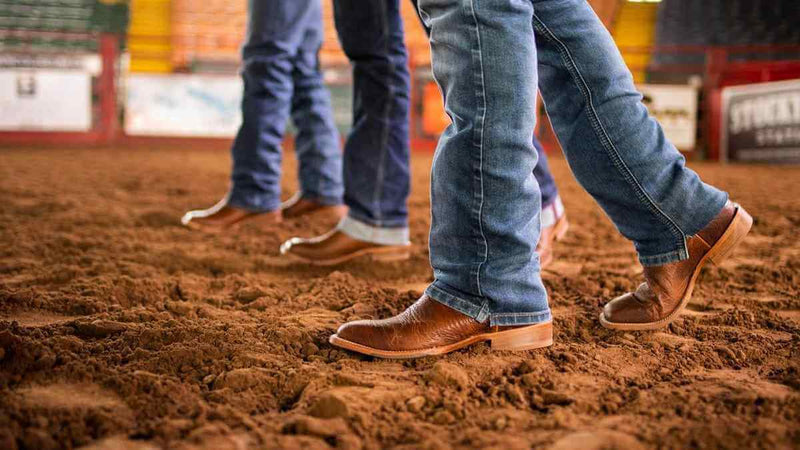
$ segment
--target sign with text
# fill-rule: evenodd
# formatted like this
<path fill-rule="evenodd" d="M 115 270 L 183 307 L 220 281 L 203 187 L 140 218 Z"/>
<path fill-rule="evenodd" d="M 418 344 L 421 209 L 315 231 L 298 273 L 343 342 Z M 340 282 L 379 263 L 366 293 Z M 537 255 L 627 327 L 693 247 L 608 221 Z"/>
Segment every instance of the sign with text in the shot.
<path fill-rule="evenodd" d="M 720 145 L 722 158 L 735 161 L 788 162 L 800 162 L 800 80 L 785 81 L 729 87 L 722 90 L 721 138 Z"/>

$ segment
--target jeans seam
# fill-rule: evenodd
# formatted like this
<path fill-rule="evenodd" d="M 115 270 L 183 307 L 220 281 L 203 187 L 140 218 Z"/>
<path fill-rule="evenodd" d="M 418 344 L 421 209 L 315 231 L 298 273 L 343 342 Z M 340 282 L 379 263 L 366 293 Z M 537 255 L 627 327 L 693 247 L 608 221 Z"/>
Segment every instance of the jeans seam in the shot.
<path fill-rule="evenodd" d="M 658 205 L 645 190 L 622 159 L 599 119 L 593 103 L 591 93 L 586 82 L 574 61 L 566 45 L 556 37 L 534 12 L 535 28 L 539 29 L 543 34 L 556 43 L 569 71 L 580 83 L 576 83 L 586 102 L 590 112 L 589 117 L 594 131 L 611 158 L 613 163 L 621 173 L 623 177 L 634 189 L 639 201 L 645 204 L 659 219 L 665 225 L 675 234 L 679 248 L 679 253 L 688 256 L 688 250 L 686 240 L 686 235 L 680 228 Z"/>
<path fill-rule="evenodd" d="M 476 97 L 480 98 L 482 105 L 480 124 L 475 131 L 480 135 L 478 140 L 479 158 L 479 164 L 478 171 L 480 187 L 480 201 L 478 207 L 478 228 L 484 245 L 483 260 L 477 266 L 475 273 L 476 286 L 478 295 L 483 296 L 480 281 L 480 274 L 483 266 L 488 260 L 488 242 L 483 230 L 482 215 L 484 197 L 483 174 L 483 158 L 484 136 L 484 130 L 486 114 L 486 99 L 482 53 L 482 46 L 480 34 L 480 27 L 475 13 L 474 4 L 474 0 L 469 0 L 470 13 L 474 22 L 476 39 L 478 49 L 478 66 L 476 67 L 479 77 L 480 90 L 476 89 Z"/>
<path fill-rule="evenodd" d="M 381 143 L 381 149 L 376 176 L 376 183 L 375 190 L 373 194 L 373 203 L 377 222 L 382 223 L 383 219 L 380 206 L 380 200 L 383 193 L 382 191 L 385 173 L 384 172 L 384 165 L 388 151 L 389 129 L 389 120 L 392 109 L 392 101 L 395 91 L 393 84 L 390 80 L 388 83 L 387 101 L 382 122 L 383 128 Z M 379 2 L 382 6 L 382 22 L 384 41 L 384 54 L 387 58 L 387 66 L 391 71 L 391 62 L 389 56 L 389 32 L 388 15 L 385 2 Z"/>

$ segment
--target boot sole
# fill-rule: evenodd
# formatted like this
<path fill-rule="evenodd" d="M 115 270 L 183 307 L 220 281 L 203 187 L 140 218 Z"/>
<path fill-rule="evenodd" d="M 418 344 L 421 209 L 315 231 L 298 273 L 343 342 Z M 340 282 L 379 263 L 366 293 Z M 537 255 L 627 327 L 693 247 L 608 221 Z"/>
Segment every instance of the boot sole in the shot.
<path fill-rule="evenodd" d="M 356 259 L 361 259 L 370 260 L 378 262 L 391 262 L 409 260 L 411 252 L 410 246 L 383 246 L 378 248 L 370 248 L 361 250 L 335 258 L 329 259 L 312 259 L 293 254 L 289 250 L 284 256 L 294 261 L 316 266 L 332 266 L 341 264 Z"/>
<path fill-rule="evenodd" d="M 330 336 L 329 341 L 332 345 L 359 353 L 380 358 L 395 359 L 405 359 L 446 354 L 469 346 L 482 341 L 490 341 L 491 350 L 506 351 L 521 351 L 547 347 L 553 345 L 553 332 L 552 321 L 498 332 L 483 333 L 473 336 L 453 344 L 412 351 L 391 351 L 378 349 L 366 346 L 343 339 L 336 334 Z"/>
<path fill-rule="evenodd" d="M 693 273 L 686 291 L 677 308 L 666 317 L 655 322 L 639 323 L 620 323 L 607 321 L 601 311 L 599 318 L 602 326 L 609 329 L 635 331 L 659 329 L 665 327 L 678 318 L 690 301 L 696 281 L 702 269 L 708 261 L 718 265 L 728 258 L 743 240 L 752 227 L 753 219 L 742 207 L 738 206 L 733 218 L 727 229 L 719 239 L 701 259 Z"/>

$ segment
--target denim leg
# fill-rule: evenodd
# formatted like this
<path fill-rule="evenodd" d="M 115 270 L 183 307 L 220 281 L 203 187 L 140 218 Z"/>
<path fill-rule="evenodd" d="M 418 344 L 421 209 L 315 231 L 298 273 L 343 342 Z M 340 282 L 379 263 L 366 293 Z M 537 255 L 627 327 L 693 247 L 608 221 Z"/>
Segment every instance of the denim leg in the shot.
<path fill-rule="evenodd" d="M 536 150 L 538 157 L 538 161 L 533 173 L 540 187 L 542 199 L 542 207 L 543 209 L 554 204 L 559 197 L 558 190 L 554 179 L 550 171 L 546 154 L 538 138 L 534 135 L 533 140 L 533 144 Z M 418 6 L 418 0 L 410 0 L 415 10 L 419 13 Z M 430 31 L 423 20 L 422 25 L 426 33 L 430 36 Z"/>
<path fill-rule="evenodd" d="M 303 39 L 294 59 L 292 75 L 294 90 L 291 107 L 291 117 L 297 129 L 295 144 L 298 161 L 298 176 L 303 197 L 327 205 L 341 204 L 344 190 L 342 179 L 342 155 L 338 133 L 334 120 L 329 91 L 324 85 L 318 55 L 324 38 L 321 5 L 316 0 L 308 12 L 309 19 Z"/>
<path fill-rule="evenodd" d="M 419 12 L 430 31 L 433 74 L 444 94 L 445 110 L 452 121 L 440 138 L 433 161 L 431 187 L 432 218 L 430 236 L 430 257 L 436 281 L 425 291 L 430 297 L 480 321 L 488 319 L 492 325 L 530 324 L 551 320 L 535 247 L 540 230 L 541 195 L 533 171 L 537 163 L 537 154 L 533 144 L 537 71 L 536 54 L 532 24 L 533 5 L 528 1 L 470 0 L 419 0 Z"/>
<path fill-rule="evenodd" d="M 533 173 L 540 187 L 542 208 L 552 205 L 558 197 L 558 190 L 553 177 L 550 171 L 547 157 L 543 147 L 537 138 L 534 136 L 533 141 L 533 145 L 537 153 L 538 159 L 537 164 L 534 169 Z"/>
<path fill-rule="evenodd" d="M 320 0 L 250 0 L 248 34 L 243 50 L 243 61 L 242 76 L 244 83 L 244 93 L 242 103 L 243 120 L 232 147 L 233 166 L 232 175 L 232 185 L 228 201 L 230 205 L 253 211 L 268 211 L 277 209 L 280 204 L 281 144 L 289 117 L 294 87 L 292 74 L 295 57 L 309 27 L 317 27 L 315 10 L 321 7 Z"/>
<path fill-rule="evenodd" d="M 385 229 L 395 229 L 395 233 L 387 232 L 397 238 L 397 243 L 405 243 L 407 239 L 407 199 L 409 192 L 409 99 L 410 85 L 399 0 L 334 0 L 334 11 L 337 31 L 344 50 L 353 65 L 354 88 L 353 107 L 353 125 L 345 145 L 344 160 L 345 202 L 349 208 L 349 223 L 360 223 L 376 233 L 385 234 Z M 345 227 L 345 232 L 352 229 Z"/>
<path fill-rule="evenodd" d="M 597 201 L 624 236 L 633 241 L 643 265 L 658 265 L 687 259 L 686 238 L 700 230 L 718 214 L 727 200 L 727 194 L 702 182 L 695 172 L 685 167 L 685 159 L 665 137 L 661 127 L 649 114 L 634 86 L 632 78 L 608 32 L 585 0 L 533 1 L 535 11 L 533 19 L 538 53 L 540 88 L 550 117 L 571 168 L 579 182 Z"/>

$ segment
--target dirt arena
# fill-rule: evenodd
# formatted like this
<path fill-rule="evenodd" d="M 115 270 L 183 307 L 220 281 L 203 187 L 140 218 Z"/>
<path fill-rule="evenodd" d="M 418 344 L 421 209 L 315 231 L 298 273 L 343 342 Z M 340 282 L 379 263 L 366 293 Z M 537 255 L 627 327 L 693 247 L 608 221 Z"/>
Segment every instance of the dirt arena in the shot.
<path fill-rule="evenodd" d="M 552 163 L 573 228 L 557 250 L 557 262 L 544 275 L 554 309 L 556 344 L 548 349 L 519 353 L 493 352 L 483 344 L 444 357 L 405 361 L 376 360 L 332 348 L 326 339 L 342 321 L 395 314 L 416 299 L 431 278 L 427 255 L 429 154 L 413 157 L 414 189 L 410 201 L 413 254 L 411 261 L 391 264 L 355 263 L 333 269 L 289 265 L 277 257 L 280 242 L 294 235 L 323 232 L 331 221 L 300 219 L 262 229 L 247 227 L 232 235 L 204 235 L 181 228 L 179 218 L 187 208 L 210 206 L 227 190 L 229 156 L 225 150 L 5 150 L 0 151 L 0 448 L 160 448 L 498 448 L 800 448 L 800 167 L 692 164 L 706 180 L 726 189 L 755 216 L 756 224 L 741 249 L 721 267 L 706 269 L 686 315 L 661 332 L 609 332 L 596 319 L 605 301 L 635 287 L 641 278 L 634 254 L 600 210 L 577 185 L 562 159 Z M 285 196 L 294 192 L 295 162 L 286 161 Z"/>

